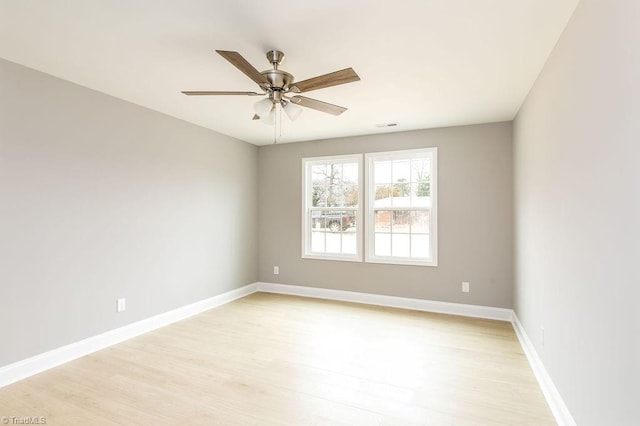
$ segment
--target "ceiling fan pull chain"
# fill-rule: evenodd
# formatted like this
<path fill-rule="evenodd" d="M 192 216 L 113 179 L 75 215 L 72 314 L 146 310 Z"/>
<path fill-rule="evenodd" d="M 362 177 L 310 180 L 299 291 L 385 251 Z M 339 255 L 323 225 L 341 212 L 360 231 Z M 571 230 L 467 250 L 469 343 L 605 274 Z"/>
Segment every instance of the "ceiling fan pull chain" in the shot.
<path fill-rule="evenodd" d="M 282 116 L 283 108 L 281 104 L 279 108 L 278 107 L 279 113 L 279 138 L 281 141 L 282 137 Z"/>
<path fill-rule="evenodd" d="M 278 119 L 277 114 L 277 108 L 275 104 L 274 105 L 274 120 L 275 118 L 274 127 L 274 133 L 273 144 L 275 145 L 277 142 L 277 123 Z"/>

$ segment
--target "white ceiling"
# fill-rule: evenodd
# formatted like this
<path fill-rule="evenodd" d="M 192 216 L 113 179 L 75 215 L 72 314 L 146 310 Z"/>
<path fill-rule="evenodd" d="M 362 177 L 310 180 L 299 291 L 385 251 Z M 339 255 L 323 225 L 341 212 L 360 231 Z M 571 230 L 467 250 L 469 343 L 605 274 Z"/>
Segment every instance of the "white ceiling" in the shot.
<path fill-rule="evenodd" d="M 252 120 L 254 97 L 186 97 L 180 90 L 223 90 L 258 91 L 258 86 L 216 53 L 215 49 L 238 51 L 260 71 L 271 68 L 263 53 L 274 48 L 287 54 L 280 68 L 293 74 L 298 81 L 352 66 L 362 81 L 306 93 L 307 96 L 350 108 L 338 117 L 307 109 L 294 124 L 284 117 L 278 143 L 509 120 L 513 119 L 579 0 L 324 0 L 320 1 L 246 0 L 125 0 L 4 0 L 0 2 L 0 57 L 258 145 L 274 142 L 274 128 Z M 399 127 L 379 129 L 376 124 L 397 122 Z"/>

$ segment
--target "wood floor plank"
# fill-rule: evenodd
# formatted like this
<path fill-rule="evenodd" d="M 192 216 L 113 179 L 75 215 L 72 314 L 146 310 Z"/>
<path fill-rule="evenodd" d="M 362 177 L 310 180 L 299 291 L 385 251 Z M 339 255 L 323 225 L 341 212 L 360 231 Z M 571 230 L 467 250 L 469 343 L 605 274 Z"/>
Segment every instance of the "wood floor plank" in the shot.
<path fill-rule="evenodd" d="M 288 425 L 547 425 L 556 424 L 510 324 L 496 321 L 271 294 L 256 293 L 194 317 L 125 342 L 0 389 L 0 416 L 45 417 L 48 424 L 169 424 Z"/>

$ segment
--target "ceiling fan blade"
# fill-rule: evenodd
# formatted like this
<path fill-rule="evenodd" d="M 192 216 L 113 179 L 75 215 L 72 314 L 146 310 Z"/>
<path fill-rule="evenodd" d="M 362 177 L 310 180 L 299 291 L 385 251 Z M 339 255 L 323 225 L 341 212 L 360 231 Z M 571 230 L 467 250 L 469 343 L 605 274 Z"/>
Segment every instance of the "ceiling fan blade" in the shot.
<path fill-rule="evenodd" d="M 298 105 L 334 115 L 339 115 L 348 109 L 343 107 L 324 102 L 314 99 L 302 96 L 297 95 L 289 98 L 292 103 Z"/>
<path fill-rule="evenodd" d="M 233 51 L 227 51 L 217 50 L 215 51 L 255 82 L 262 87 L 269 86 L 269 82 L 265 76 L 264 76 L 255 68 L 243 57 L 237 52 Z"/>
<path fill-rule="evenodd" d="M 183 94 L 192 96 L 215 95 L 239 95 L 258 96 L 265 95 L 265 93 L 248 92 L 236 91 L 182 91 Z"/>
<path fill-rule="evenodd" d="M 342 70 L 319 76 L 298 82 L 294 82 L 291 88 L 291 92 L 300 93 L 314 90 L 348 83 L 361 80 L 352 68 L 348 68 Z"/>

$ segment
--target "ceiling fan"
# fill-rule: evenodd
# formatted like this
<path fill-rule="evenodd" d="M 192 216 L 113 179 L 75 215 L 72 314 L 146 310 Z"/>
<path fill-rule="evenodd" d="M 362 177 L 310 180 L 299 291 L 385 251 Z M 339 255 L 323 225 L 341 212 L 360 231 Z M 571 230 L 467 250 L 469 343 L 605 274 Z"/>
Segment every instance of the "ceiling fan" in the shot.
<path fill-rule="evenodd" d="M 263 93 L 236 91 L 182 91 L 186 95 L 229 95 L 268 96 L 254 104 L 255 114 L 252 119 L 262 121 L 266 124 L 274 124 L 276 107 L 279 104 L 292 122 L 301 114 L 302 110 L 298 105 L 338 116 L 348 109 L 346 108 L 299 95 L 301 93 L 348 83 L 361 80 L 352 68 L 348 68 L 301 81 L 295 82 L 293 75 L 278 68 L 284 57 L 284 53 L 275 49 L 266 53 L 267 60 L 272 64 L 273 69 L 260 72 L 255 68 L 242 56 L 237 52 L 231 51 L 215 50 L 220 55 L 258 84 Z M 294 96 L 286 96 L 291 93 Z"/>

